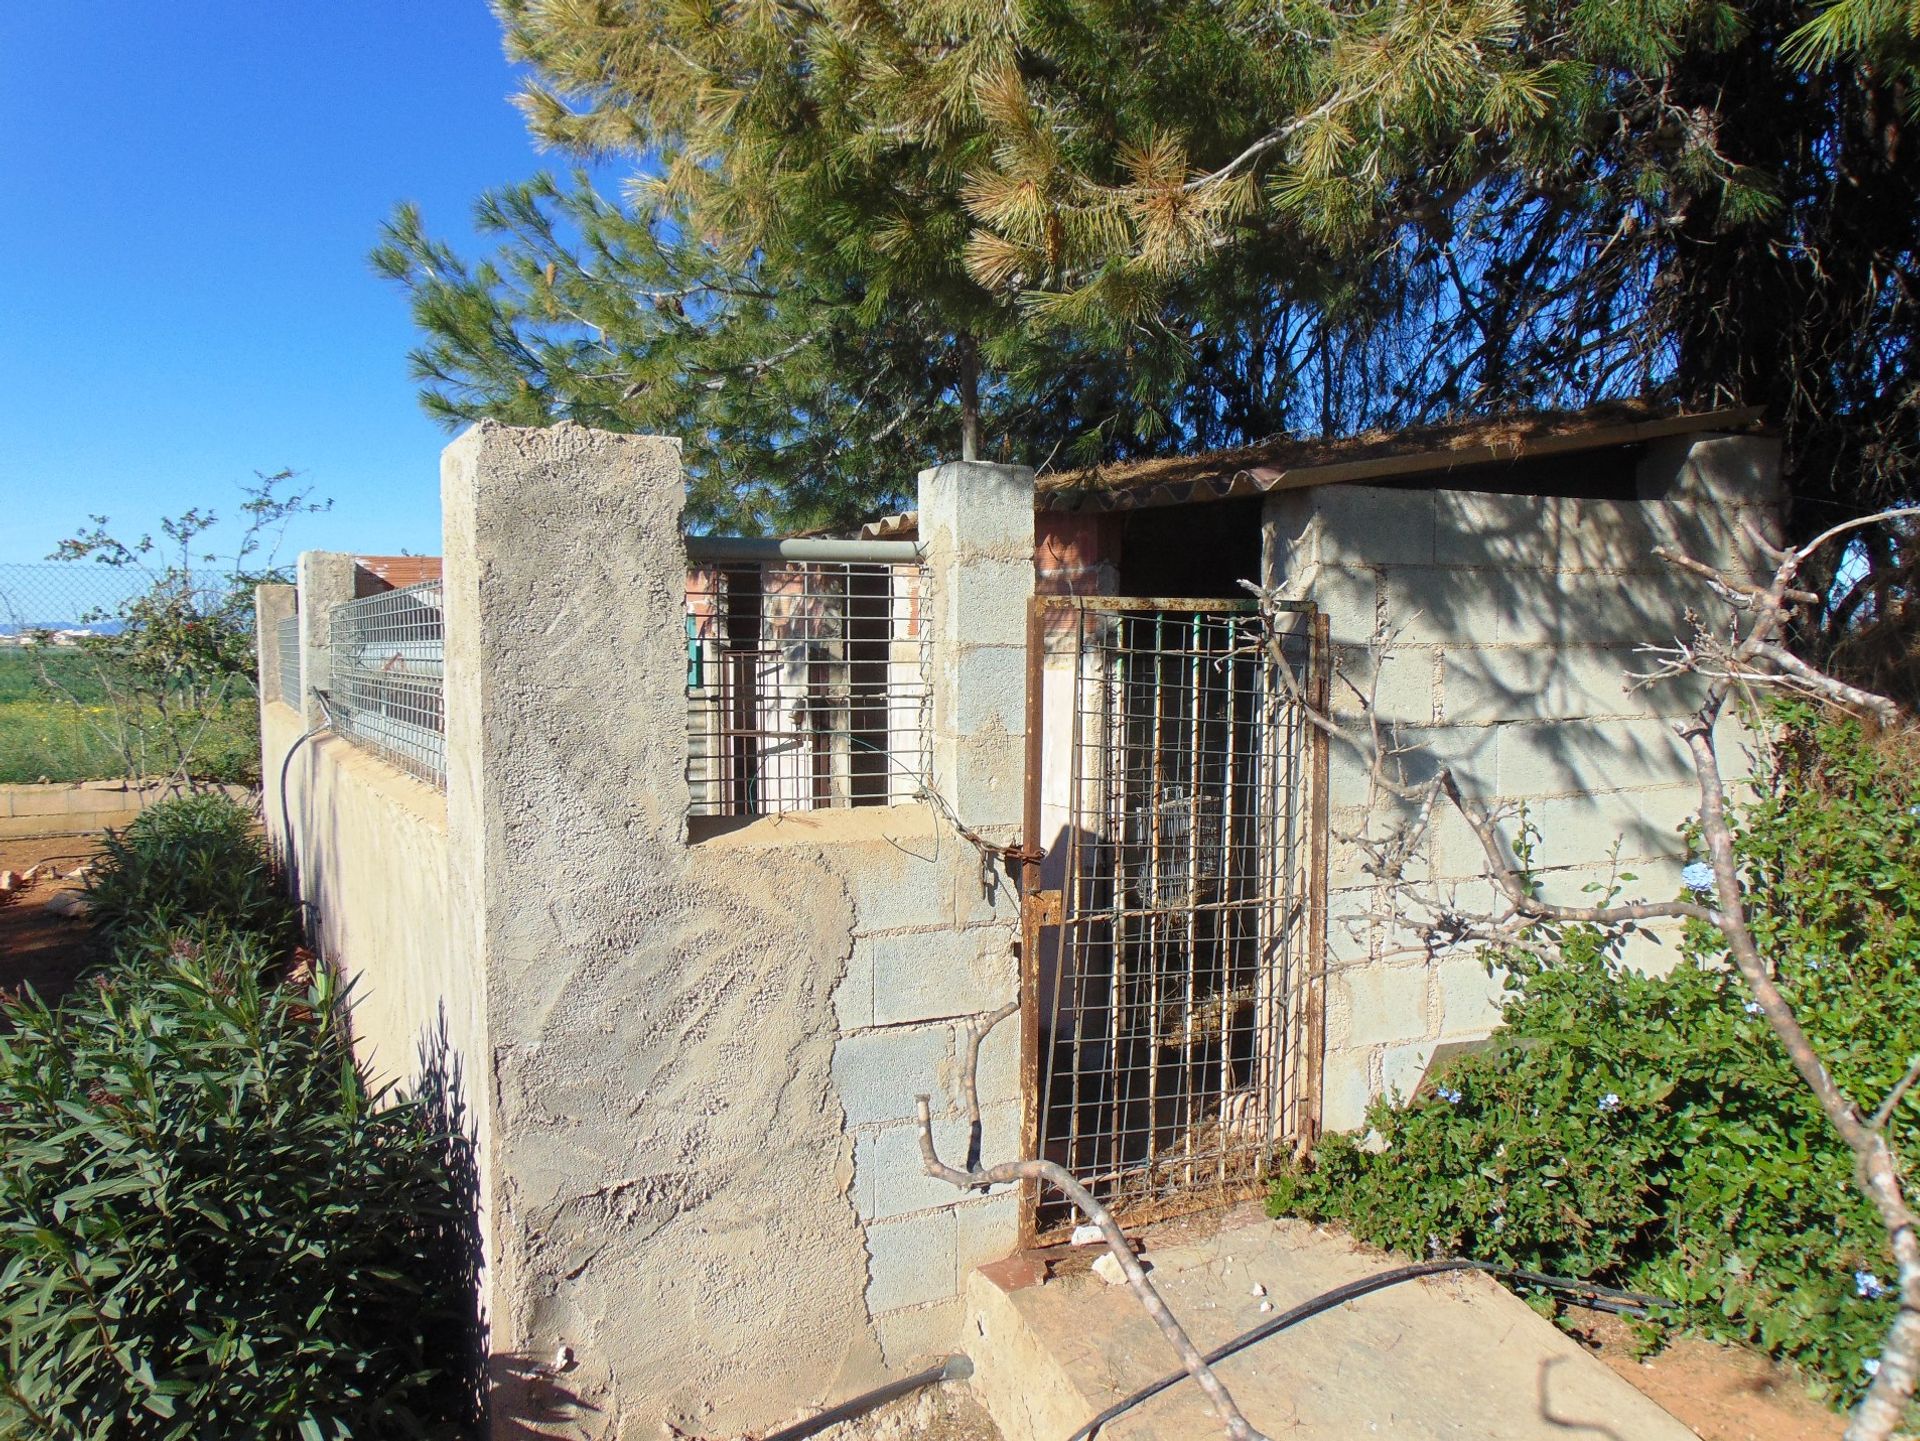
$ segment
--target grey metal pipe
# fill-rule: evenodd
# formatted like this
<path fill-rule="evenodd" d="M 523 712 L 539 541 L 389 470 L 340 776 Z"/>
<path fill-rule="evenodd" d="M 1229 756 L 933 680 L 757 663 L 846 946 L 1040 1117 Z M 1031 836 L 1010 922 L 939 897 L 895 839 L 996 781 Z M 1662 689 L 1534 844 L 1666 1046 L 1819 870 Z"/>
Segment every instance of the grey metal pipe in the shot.
<path fill-rule="evenodd" d="M 787 561 L 804 562 L 853 562 L 915 564 L 922 558 L 917 542 L 902 540 L 858 540 L 819 538 L 769 538 L 710 536 L 687 536 L 686 551 L 689 561 L 706 563 Z"/>
<path fill-rule="evenodd" d="M 941 1364 L 870 1391 L 765 1437 L 763 1441 L 803 1441 L 840 1422 L 855 1418 L 888 1402 L 939 1382 L 969 1379 L 974 1369 L 969 1357 L 957 1352 L 946 1357 Z"/>

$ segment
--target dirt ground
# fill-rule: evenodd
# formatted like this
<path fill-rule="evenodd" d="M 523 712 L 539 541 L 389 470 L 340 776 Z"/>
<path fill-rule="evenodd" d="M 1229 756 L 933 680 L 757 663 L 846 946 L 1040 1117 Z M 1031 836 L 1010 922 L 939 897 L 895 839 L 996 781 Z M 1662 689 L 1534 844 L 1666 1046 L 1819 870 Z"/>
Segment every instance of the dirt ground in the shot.
<path fill-rule="evenodd" d="M 10 992 L 27 983 L 49 1000 L 65 992 L 91 958 L 90 931 L 84 922 L 54 915 L 44 907 L 48 897 L 61 890 L 78 889 L 79 881 L 40 879 L 26 890 L 12 893 L 0 906 L 0 991 Z M 97 840 L 86 835 L 25 840 L 0 840 L 0 871 L 23 872 L 43 861 L 57 859 L 63 871 L 75 868 L 98 851 Z"/>
<path fill-rule="evenodd" d="M 1000 1441 L 1001 1434 L 963 1381 L 939 1384 L 821 1433 L 825 1441 Z"/>
<path fill-rule="evenodd" d="M 1579 1333 L 1607 1365 L 1707 1441 L 1835 1441 L 1845 1433 L 1845 1419 L 1812 1397 L 1800 1379 L 1754 1351 L 1683 1337 L 1650 1357 L 1636 1356 L 1630 1327 L 1617 1318 L 1589 1312 L 1580 1322 Z"/>

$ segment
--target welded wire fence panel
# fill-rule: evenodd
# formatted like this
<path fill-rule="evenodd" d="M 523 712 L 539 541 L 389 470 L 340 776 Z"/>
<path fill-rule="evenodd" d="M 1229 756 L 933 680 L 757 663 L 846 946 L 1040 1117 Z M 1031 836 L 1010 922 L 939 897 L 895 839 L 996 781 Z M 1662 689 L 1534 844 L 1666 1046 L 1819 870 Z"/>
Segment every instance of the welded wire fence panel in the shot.
<path fill-rule="evenodd" d="M 716 564 L 689 572 L 686 595 L 688 776 L 692 815 L 735 816 L 900 803 L 918 796 L 927 765 L 925 573 L 921 567 L 876 562 L 782 562 Z"/>
<path fill-rule="evenodd" d="M 329 707 L 336 729 L 420 779 L 444 788 L 443 620 L 440 582 L 434 581 L 392 590 L 333 607 L 329 627 Z"/>
<path fill-rule="evenodd" d="M 299 615 L 295 614 L 281 618 L 277 623 L 275 642 L 277 651 L 279 679 L 279 699 L 289 706 L 299 710 L 302 704 L 301 683 L 301 644 Z"/>
<path fill-rule="evenodd" d="M 1287 635 L 1251 606 L 1089 601 L 1075 619 L 1071 762 L 1059 920 L 1040 947 L 1042 1048 L 1040 1149 L 1131 1220 L 1143 1221 L 1257 1181 L 1282 1134 L 1301 1080 L 1303 992 L 1310 915 L 1308 724 L 1301 704 L 1312 646 L 1309 626 Z M 1047 1202 L 1041 1225 L 1067 1221 L 1069 1209 Z"/>

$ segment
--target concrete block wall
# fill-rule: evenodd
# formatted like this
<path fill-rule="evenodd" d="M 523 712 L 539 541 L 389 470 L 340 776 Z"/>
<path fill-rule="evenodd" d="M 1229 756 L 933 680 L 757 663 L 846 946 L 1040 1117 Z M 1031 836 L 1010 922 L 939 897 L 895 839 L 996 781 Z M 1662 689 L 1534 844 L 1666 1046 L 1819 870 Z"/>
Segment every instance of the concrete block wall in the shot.
<path fill-rule="evenodd" d="M 1672 723 L 1697 705 L 1697 688 L 1682 684 L 1629 690 L 1626 673 L 1647 668 L 1635 647 L 1686 633 L 1685 609 L 1708 597 L 1651 552 L 1672 545 L 1707 563 L 1751 571 L 1758 563 L 1743 526 L 1775 527 L 1778 444 L 1755 436 L 1698 436 L 1649 447 L 1630 478 L 1636 500 L 1603 500 L 1339 485 L 1276 495 L 1266 505 L 1267 578 L 1288 594 L 1316 601 L 1329 617 L 1336 670 L 1332 705 L 1352 735 L 1364 735 L 1362 696 L 1369 694 L 1410 755 L 1410 776 L 1436 758 L 1452 765 L 1470 799 L 1524 807 L 1541 834 L 1548 895 L 1577 902 L 1587 882 L 1606 879 L 1611 853 L 1650 895 L 1670 895 L 1685 857 L 1680 828 L 1697 807 L 1697 789 Z M 1371 1098 L 1415 1084 L 1438 1042 L 1483 1036 L 1497 1023 L 1499 987 L 1473 955 L 1426 956 L 1417 937 L 1391 935 L 1367 919 L 1376 898 L 1357 849 L 1338 840 L 1367 822 L 1366 758 L 1360 745 L 1336 741 L 1331 759 L 1326 1083 L 1322 1119 L 1333 1130 L 1357 1126 Z M 1430 885 L 1472 901 L 1486 892 L 1481 846 L 1459 817 L 1443 811 L 1418 871 Z M 1668 964 L 1672 949 L 1647 940 L 1629 954 L 1636 965 Z M 1721 743 L 1731 769 L 1739 770 L 1741 735 L 1731 723 Z"/>
<path fill-rule="evenodd" d="M 459 1074 L 479 1171 L 480 1293 L 496 1435 L 564 1424 L 570 1436 L 650 1435 L 665 1422 L 704 1434 L 762 1430 L 962 1344 L 964 1276 L 1017 1244 L 1014 1197 L 964 1195 L 922 1174 L 914 1097 L 931 1095 L 941 1147 L 964 1156 L 958 1071 L 966 1026 L 1016 995 L 1017 897 L 1008 876 L 957 835 L 954 818 L 996 843 L 1016 838 L 1020 816 L 1025 602 L 1032 589 L 1033 476 L 1015 467 L 946 465 L 921 477 L 933 643 L 931 803 L 767 817 L 698 838 L 689 835 L 685 701 L 683 479 L 675 440 L 479 425 L 443 455 L 446 787 L 445 798 L 338 736 L 299 739 L 315 720 L 261 688 L 269 831 L 294 864 L 317 939 L 356 984 L 356 1042 L 382 1077 L 412 1082 L 424 1043 Z M 1011 1156 L 1018 1142 L 1019 1026 L 1006 1022 L 981 1051 L 986 1155 Z M 322 685 L 330 606 L 352 597 L 352 558 L 312 552 L 299 560 L 304 675 Z M 268 588 L 257 599 L 269 622 L 293 606 L 292 592 Z M 276 780 L 291 754 L 284 809 Z"/>
<path fill-rule="evenodd" d="M 443 472 L 452 950 L 469 957 L 484 1022 L 475 1064 L 488 1092 L 484 1189 L 496 1434 L 559 1417 L 577 1435 L 642 1434 L 668 1423 L 706 1434 L 761 1429 L 865 1387 L 924 1355 L 961 1345 L 963 1275 L 1016 1244 L 1013 1198 L 965 1196 L 922 1175 L 913 1118 L 916 1094 L 932 1095 L 942 1145 L 960 1149 L 958 1066 L 965 1025 L 1013 996 L 1017 903 L 1003 872 L 986 890 L 979 854 L 955 834 L 954 816 L 988 837 L 1012 839 L 1019 815 L 1023 712 L 1017 688 L 1032 545 L 1031 473 L 999 466 L 944 466 L 921 478 L 932 638 L 933 803 L 775 816 L 690 836 L 686 771 L 683 495 L 677 443 L 665 439 L 480 425 L 447 448 Z M 1018 1027 L 1006 1024 L 982 1053 L 989 1154 L 1011 1151 L 1018 1103 Z M 563 1376 L 546 1374 L 562 1347 L 575 1358 Z"/>

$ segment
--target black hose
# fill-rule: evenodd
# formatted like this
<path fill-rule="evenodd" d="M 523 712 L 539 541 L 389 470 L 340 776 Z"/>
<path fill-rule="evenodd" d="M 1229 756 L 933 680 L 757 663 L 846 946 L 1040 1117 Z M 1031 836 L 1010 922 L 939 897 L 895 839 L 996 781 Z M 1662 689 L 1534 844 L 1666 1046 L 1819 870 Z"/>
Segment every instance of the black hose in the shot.
<path fill-rule="evenodd" d="M 762 1441 L 800 1441 L 842 1421 L 854 1418 L 890 1401 L 940 1381 L 966 1379 L 973 1374 L 972 1362 L 965 1355 L 955 1354 L 945 1358 L 940 1365 L 887 1384 L 837 1405 L 814 1416 L 764 1437 Z"/>
<path fill-rule="evenodd" d="M 1204 1355 L 1210 1366 L 1294 1325 L 1367 1294 L 1423 1276 L 1469 1270 L 1556 1290 L 1581 1299 L 1596 1309 L 1642 1315 L 1651 1306 L 1673 1307 L 1676 1302 L 1587 1282 L 1472 1259 L 1450 1258 L 1398 1267 L 1336 1287 L 1280 1313 Z M 1185 1369 L 1173 1371 L 1101 1411 L 1072 1436 L 1069 1441 L 1088 1441 L 1107 1423 L 1188 1377 Z"/>
<path fill-rule="evenodd" d="M 302 745 L 333 725 L 332 711 L 327 693 L 316 688 L 311 692 L 322 708 L 323 720 L 305 732 L 292 743 L 285 754 L 279 776 L 279 794 L 282 816 L 284 854 L 289 880 L 296 903 L 304 905 L 299 896 L 298 864 L 294 845 L 293 826 L 288 804 L 288 779 L 293 758 Z"/>

